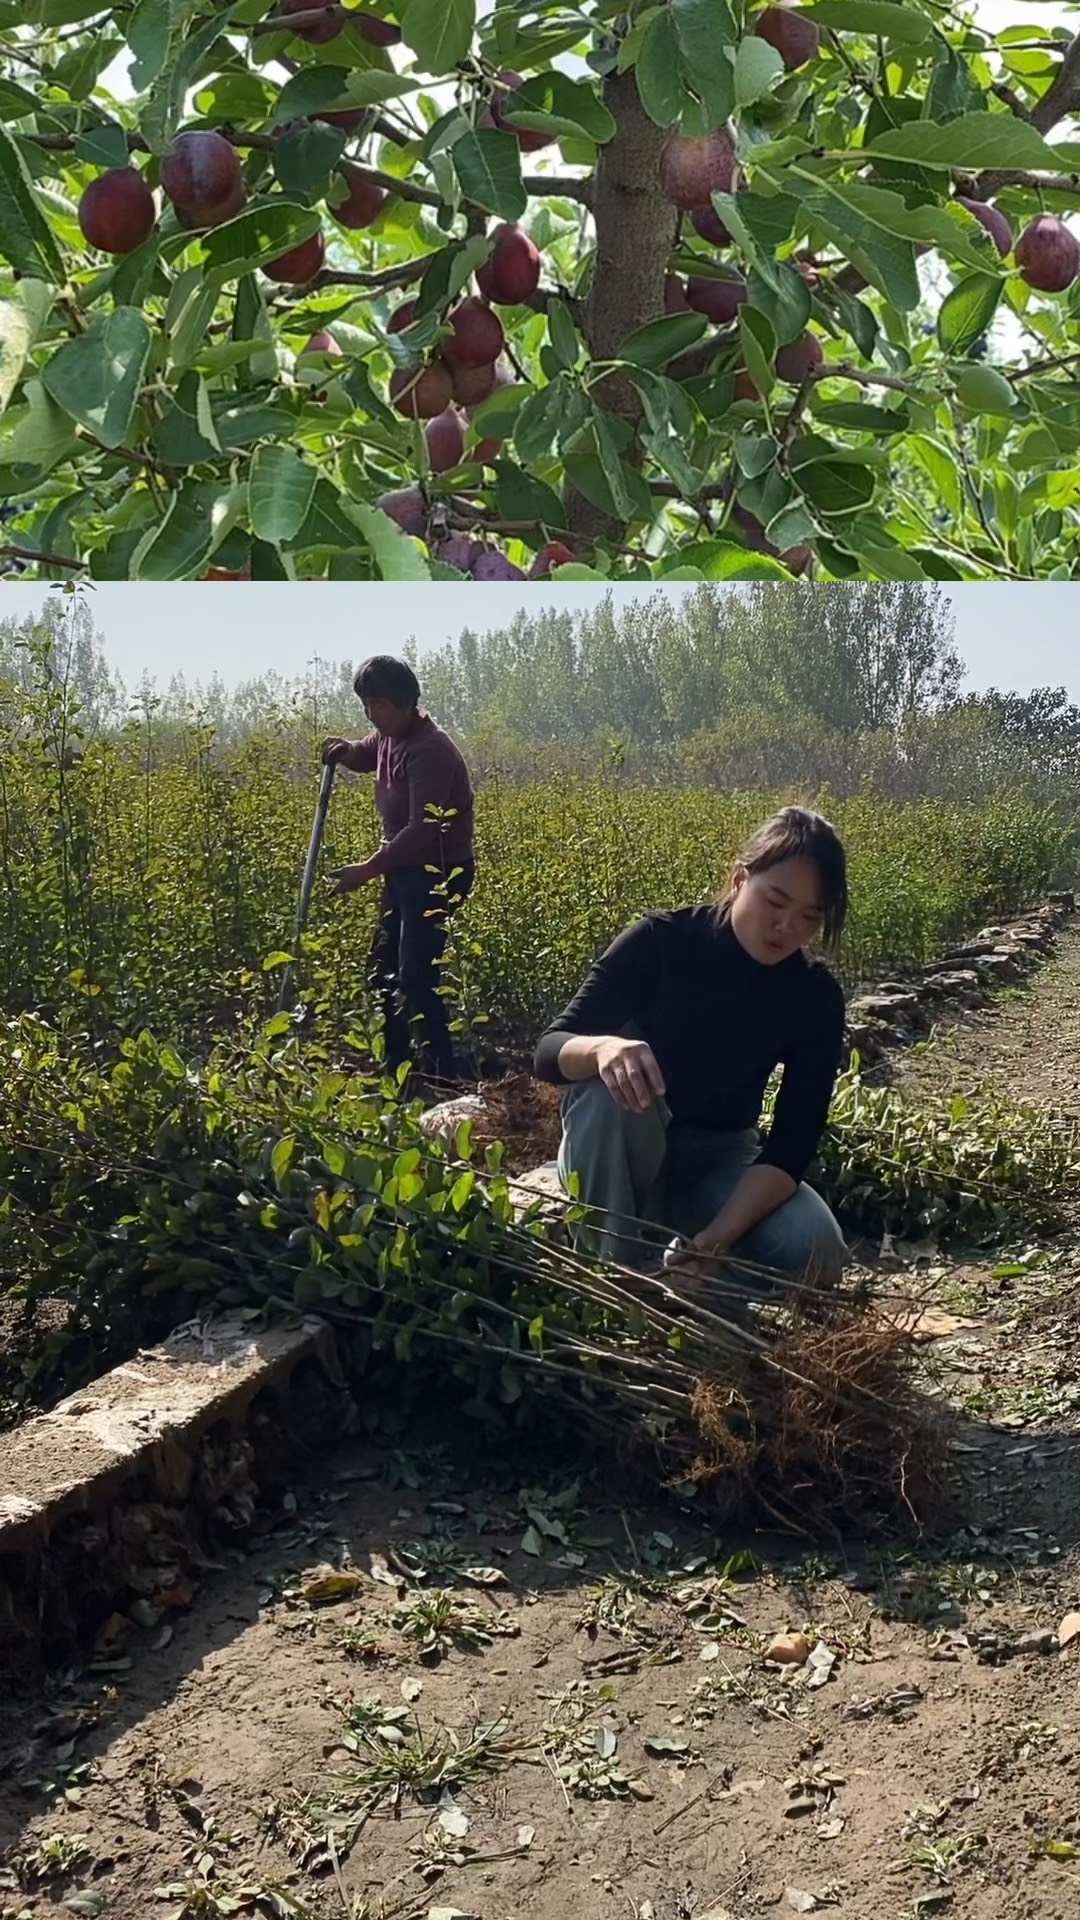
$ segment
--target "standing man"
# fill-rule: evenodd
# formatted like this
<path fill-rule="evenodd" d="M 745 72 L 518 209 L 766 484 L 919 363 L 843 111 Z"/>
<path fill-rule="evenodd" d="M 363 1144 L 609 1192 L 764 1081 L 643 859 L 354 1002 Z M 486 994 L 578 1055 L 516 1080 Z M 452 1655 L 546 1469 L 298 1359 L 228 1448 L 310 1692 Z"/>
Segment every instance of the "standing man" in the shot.
<path fill-rule="evenodd" d="M 335 894 L 344 895 L 377 878 L 382 882 L 381 912 L 371 955 L 372 978 L 383 1002 L 387 1064 L 395 1070 L 410 1058 L 410 1041 L 415 1035 L 420 1069 L 433 1082 L 454 1081 L 455 1065 L 445 1003 L 439 989 L 439 965 L 446 946 L 449 916 L 470 892 L 474 877 L 474 797 L 466 761 L 450 737 L 420 705 L 419 681 L 409 664 L 389 656 L 374 656 L 359 667 L 353 685 L 373 730 L 358 741 L 329 737 L 322 746 L 322 762 L 376 775 L 375 797 L 383 828 L 382 844 L 369 859 L 334 870 Z"/>

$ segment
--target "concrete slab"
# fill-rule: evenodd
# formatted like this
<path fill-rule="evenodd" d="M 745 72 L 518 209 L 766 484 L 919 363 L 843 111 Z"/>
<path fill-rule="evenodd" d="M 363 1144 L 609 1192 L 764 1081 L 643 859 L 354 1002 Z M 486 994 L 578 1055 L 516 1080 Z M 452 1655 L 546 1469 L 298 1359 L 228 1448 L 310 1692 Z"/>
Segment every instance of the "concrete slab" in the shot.
<path fill-rule="evenodd" d="M 191 1442 L 221 1418 L 240 1419 L 248 1402 L 265 1387 L 283 1384 L 300 1361 L 319 1360 L 333 1378 L 338 1372 L 332 1336 L 325 1323 L 309 1318 L 296 1327 L 257 1331 L 236 1315 L 215 1322 L 182 1326 L 158 1347 L 144 1351 L 0 1439 L 0 1558 L 42 1542 L 71 1511 L 101 1509 L 124 1481 L 146 1473 L 168 1497 L 184 1498 L 191 1470 Z"/>

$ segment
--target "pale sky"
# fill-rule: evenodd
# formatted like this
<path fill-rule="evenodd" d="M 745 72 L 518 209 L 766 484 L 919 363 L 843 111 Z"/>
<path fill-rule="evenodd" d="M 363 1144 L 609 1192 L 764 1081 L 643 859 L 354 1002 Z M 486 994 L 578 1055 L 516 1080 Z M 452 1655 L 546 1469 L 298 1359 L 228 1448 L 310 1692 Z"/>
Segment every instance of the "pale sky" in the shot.
<path fill-rule="evenodd" d="M 164 686 L 180 672 L 191 687 L 216 675 L 231 686 L 273 670 L 286 679 L 300 678 L 311 659 L 357 661 L 374 652 L 398 652 L 413 638 L 420 653 L 454 638 L 467 626 L 478 632 L 509 625 L 517 611 L 555 604 L 582 610 L 596 606 L 608 590 L 594 583 L 568 582 L 553 586 L 486 583 L 317 583 L 101 584 L 87 594 L 109 662 L 132 691 L 147 673 Z M 1080 585 L 1041 582 L 1013 584 L 964 584 L 946 589 L 956 617 L 956 642 L 969 670 L 969 685 L 1029 691 L 1033 686 L 1062 685 L 1080 702 Z M 41 609 L 50 590 L 45 583 L 15 583 L 0 587 L 0 614 L 24 619 Z M 618 585 L 610 590 L 618 604 L 663 591 L 676 599 L 694 590 L 688 583 Z M 318 597 L 307 589 L 320 584 Z"/>

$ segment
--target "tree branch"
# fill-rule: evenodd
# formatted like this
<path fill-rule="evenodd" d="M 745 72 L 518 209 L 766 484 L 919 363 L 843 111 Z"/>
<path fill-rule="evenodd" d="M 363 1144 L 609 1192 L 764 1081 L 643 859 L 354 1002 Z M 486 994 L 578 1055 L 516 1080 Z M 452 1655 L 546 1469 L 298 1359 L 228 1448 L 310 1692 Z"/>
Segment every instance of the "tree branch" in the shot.
<path fill-rule="evenodd" d="M 1066 50 L 1060 67 L 1047 91 L 1031 110 L 1031 123 L 1042 133 L 1046 133 L 1060 121 L 1080 108 L 1080 33 L 1073 38 Z"/>
<path fill-rule="evenodd" d="M 1077 34 L 1066 48 L 1061 64 L 1050 86 L 1038 102 L 1022 116 L 1044 136 L 1060 121 L 1080 109 L 1080 34 Z M 1039 174 L 1019 176 L 1007 170 L 992 169 L 977 175 L 974 190 L 975 196 L 981 200 L 989 200 L 1006 185 L 1017 184 L 1050 187 L 1050 179 Z M 1076 191 L 1076 180 L 1066 182 L 1066 190 Z M 1014 111 L 1018 108 L 1010 101 Z"/>
<path fill-rule="evenodd" d="M 335 285 L 354 286 L 369 289 L 389 289 L 410 284 L 420 279 L 431 262 L 438 255 L 428 254 L 391 268 L 378 270 L 339 270 L 332 267 L 323 268 L 309 285 L 301 290 L 301 297 L 306 300 L 313 289 Z"/>
<path fill-rule="evenodd" d="M 593 200 L 593 183 L 590 177 L 531 175 L 523 177 L 523 184 L 527 193 L 532 197 L 552 197 L 559 196 L 577 201 L 591 208 Z"/>
<path fill-rule="evenodd" d="M 312 5 L 309 9 L 289 15 L 273 15 L 249 28 L 253 38 L 281 30 L 296 35 L 304 26 L 321 26 L 329 19 L 336 23 L 345 23 L 350 17 L 349 10 L 338 4 Z"/>
<path fill-rule="evenodd" d="M 62 555 L 34 550 L 14 545 L 1 545 L 0 550 L 0 557 L 11 558 L 38 564 L 80 570 L 85 569 L 87 562 Z"/>

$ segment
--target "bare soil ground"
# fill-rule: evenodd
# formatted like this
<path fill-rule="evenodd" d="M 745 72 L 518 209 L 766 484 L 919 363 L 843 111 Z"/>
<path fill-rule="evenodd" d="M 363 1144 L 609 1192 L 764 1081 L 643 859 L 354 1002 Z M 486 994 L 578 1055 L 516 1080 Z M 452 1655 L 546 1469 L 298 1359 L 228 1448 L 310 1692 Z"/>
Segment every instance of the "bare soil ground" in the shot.
<path fill-rule="evenodd" d="M 916 1285 L 932 1305 L 937 1388 L 958 1412 L 949 1470 L 964 1488 L 965 1524 L 948 1543 L 814 1550 L 769 1538 L 717 1539 L 705 1518 L 674 1502 L 644 1507 L 593 1478 L 594 1458 L 525 1469 L 432 1417 L 429 1431 L 348 1442 L 271 1517 L 264 1538 L 205 1576 L 184 1610 L 115 1626 L 94 1665 L 0 1719 L 0 1917 L 88 1914 L 120 1920 L 254 1913 L 360 1920 L 747 1920 L 762 1913 L 835 1912 L 840 1920 L 1073 1920 L 1080 1907 L 1080 1634 L 1061 1650 L 1058 1630 L 1080 1607 L 1080 1232 L 1054 1242 L 958 1260 L 919 1250 Z M 897 1076 L 911 1088 L 996 1083 L 1061 1111 L 1080 1109 L 1080 932 L 1067 934 L 1033 984 L 903 1060 Z M 774 1635 L 805 1632 L 810 1659 L 768 1659 Z M 878 1269 L 873 1283 L 886 1293 L 915 1279 Z"/>

